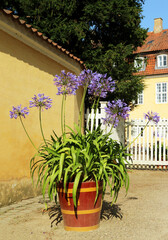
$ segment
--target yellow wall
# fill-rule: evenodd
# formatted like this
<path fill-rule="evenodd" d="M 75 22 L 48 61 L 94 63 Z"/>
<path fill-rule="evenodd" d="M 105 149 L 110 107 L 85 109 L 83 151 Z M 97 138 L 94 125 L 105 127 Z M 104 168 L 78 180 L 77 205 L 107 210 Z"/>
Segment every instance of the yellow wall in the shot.
<path fill-rule="evenodd" d="M 168 82 L 168 76 L 157 75 L 157 76 L 146 77 L 144 81 L 145 85 L 144 94 L 144 103 L 137 106 L 130 114 L 130 119 L 143 118 L 144 118 L 144 113 L 146 113 L 149 111 L 157 112 L 161 117 L 162 118 L 168 118 L 168 103 L 161 103 L 157 104 L 156 101 L 156 83 Z"/>
<path fill-rule="evenodd" d="M 30 178 L 29 161 L 35 152 L 31 144 L 27 138 L 18 119 L 9 119 L 9 111 L 12 110 L 12 106 L 16 106 L 20 104 L 23 106 L 29 106 L 29 101 L 35 95 L 33 94 L 43 93 L 53 99 L 53 106 L 51 109 L 42 111 L 43 127 L 45 136 L 48 138 L 54 129 L 59 136 L 61 134 L 60 125 L 60 113 L 62 96 L 56 96 L 57 88 L 53 84 L 54 74 L 60 74 L 61 70 L 71 71 L 71 69 L 67 69 L 49 58 L 4 32 L 0 30 L 0 94 L 1 98 L 0 137 L 1 135 L 0 142 L 1 153 L 0 162 L 0 181 L 21 179 L 26 177 Z M 37 146 L 41 143 L 42 139 L 40 133 L 38 117 L 38 110 L 34 108 L 30 109 L 30 113 L 24 121 L 27 130 Z M 73 127 L 73 123 L 77 120 L 79 110 L 79 106 L 82 95 L 82 90 L 79 90 L 77 96 L 69 96 L 67 99 L 67 103 L 66 110 L 68 118 L 67 124 Z M 79 66 L 78 71 L 81 72 L 80 64 Z"/>

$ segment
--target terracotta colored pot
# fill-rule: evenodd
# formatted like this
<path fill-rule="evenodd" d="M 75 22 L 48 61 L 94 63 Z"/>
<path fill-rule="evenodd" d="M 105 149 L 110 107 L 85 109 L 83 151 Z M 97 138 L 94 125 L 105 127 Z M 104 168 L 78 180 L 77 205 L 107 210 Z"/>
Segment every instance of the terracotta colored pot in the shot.
<path fill-rule="evenodd" d="M 78 193 L 77 203 L 77 208 L 74 207 L 73 199 L 72 197 L 73 181 L 68 184 L 68 191 L 66 194 L 63 187 L 63 185 L 61 182 L 57 187 L 57 188 L 59 199 L 61 210 L 63 216 L 64 224 L 64 229 L 68 231 L 88 231 L 96 229 L 99 227 L 102 202 L 102 182 L 99 182 L 99 193 L 98 198 L 95 204 L 94 205 L 96 193 L 96 183 L 94 182 L 83 182 L 80 187 Z"/>

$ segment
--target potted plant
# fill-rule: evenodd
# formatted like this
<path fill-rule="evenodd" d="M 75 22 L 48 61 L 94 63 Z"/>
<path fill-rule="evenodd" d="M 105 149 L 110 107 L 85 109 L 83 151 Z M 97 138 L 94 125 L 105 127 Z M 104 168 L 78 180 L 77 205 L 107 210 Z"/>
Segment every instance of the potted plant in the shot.
<path fill-rule="evenodd" d="M 21 105 L 17 107 L 13 107 L 13 109 L 10 113 L 10 117 L 15 119 L 19 117 L 25 131 L 29 139 L 35 148 L 36 153 L 30 162 L 31 173 L 32 179 L 36 171 L 38 176 L 37 185 L 41 183 L 43 196 L 45 196 L 46 190 L 51 200 L 58 195 L 64 222 L 65 230 L 86 231 L 96 229 L 99 225 L 102 201 L 107 185 L 109 186 L 112 199 L 112 203 L 116 201 L 121 187 L 125 186 L 127 192 L 129 185 L 129 178 L 125 164 L 126 163 L 127 149 L 120 143 L 114 140 L 109 137 L 113 128 L 117 126 L 119 117 L 126 118 L 130 109 L 122 100 L 116 100 L 108 103 L 106 109 L 106 118 L 103 119 L 104 124 L 111 124 L 111 130 L 108 134 L 104 134 L 99 126 L 96 130 L 94 126 L 92 132 L 85 128 L 85 132 L 82 131 L 83 111 L 86 94 L 92 95 L 93 99 L 92 109 L 94 109 L 95 118 L 100 98 L 106 98 L 108 92 L 113 92 L 115 89 L 115 83 L 109 76 L 88 70 L 84 70 L 78 77 L 71 73 L 66 73 L 63 70 L 60 75 L 55 75 L 54 83 L 58 89 L 57 95 L 62 95 L 61 122 L 62 135 L 58 137 L 54 130 L 50 140 L 45 139 L 42 127 L 41 118 L 42 110 L 50 108 L 52 103 L 51 99 L 43 94 L 35 95 L 30 102 L 30 107 L 37 107 L 39 110 L 39 116 L 41 133 L 44 141 L 42 145 L 37 149 L 25 128 L 22 118 L 28 115 L 29 111 L 27 107 L 22 108 Z M 73 129 L 66 126 L 65 113 L 65 108 L 67 95 L 76 93 L 76 91 L 81 85 L 84 91 L 80 110 L 80 115 L 78 123 Z M 152 120 L 156 115 L 148 115 Z"/>

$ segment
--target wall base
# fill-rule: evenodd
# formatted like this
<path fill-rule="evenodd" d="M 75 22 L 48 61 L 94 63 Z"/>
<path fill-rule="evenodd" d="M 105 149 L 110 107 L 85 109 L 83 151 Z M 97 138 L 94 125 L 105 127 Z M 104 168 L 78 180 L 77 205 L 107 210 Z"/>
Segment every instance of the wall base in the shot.
<path fill-rule="evenodd" d="M 0 181 L 0 207 L 1 207 L 15 203 L 16 203 L 24 199 L 29 199 L 27 198 L 35 197 L 42 194 L 41 188 L 40 187 L 36 188 L 36 186 L 33 186 L 32 181 L 31 179 L 25 178 L 24 179 L 7 181 Z"/>

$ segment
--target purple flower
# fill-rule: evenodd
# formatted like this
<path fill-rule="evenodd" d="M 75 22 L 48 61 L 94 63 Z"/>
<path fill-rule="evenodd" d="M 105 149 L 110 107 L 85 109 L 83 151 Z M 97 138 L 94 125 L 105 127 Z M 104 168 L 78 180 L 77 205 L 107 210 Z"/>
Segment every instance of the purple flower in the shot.
<path fill-rule="evenodd" d="M 158 116 L 158 113 L 154 112 L 150 111 L 152 112 L 148 111 L 147 114 L 144 114 L 145 119 L 148 119 L 148 121 L 152 121 L 156 123 L 157 124 L 160 120 L 160 116 Z"/>
<path fill-rule="evenodd" d="M 33 98 L 32 97 L 33 101 L 29 101 L 30 105 L 29 104 L 30 109 L 31 107 L 35 107 L 39 108 L 39 107 L 43 110 L 44 107 L 46 110 L 50 108 L 51 108 L 52 98 L 51 100 L 48 96 L 44 96 L 44 94 L 39 94 L 36 96 L 35 94 Z"/>
<path fill-rule="evenodd" d="M 88 87 L 88 94 L 91 95 L 95 96 L 96 97 L 106 98 L 109 91 L 110 92 L 112 93 L 115 89 L 115 82 L 114 80 L 113 82 L 111 77 L 107 77 L 106 73 L 105 75 L 99 74 L 96 73 L 94 77 L 95 78 L 92 78 L 89 86 Z"/>
<path fill-rule="evenodd" d="M 78 80 L 77 80 L 80 86 L 87 87 L 88 87 L 89 83 L 90 85 L 91 80 L 94 76 L 94 72 L 93 74 L 92 70 L 88 69 L 87 70 L 83 70 L 78 77 Z"/>
<path fill-rule="evenodd" d="M 96 97 L 106 98 L 108 92 L 113 92 L 115 89 L 115 81 L 113 81 L 111 77 L 107 77 L 107 74 L 103 74 L 105 75 L 96 72 L 92 72 L 93 71 L 89 70 L 90 69 L 82 71 L 78 78 L 78 80 L 79 84 L 83 86 L 87 86 L 88 88 L 88 94 L 93 96 Z"/>
<path fill-rule="evenodd" d="M 66 94 L 70 95 L 74 95 L 76 94 L 76 90 L 77 90 L 80 84 L 79 84 L 77 80 L 77 76 L 69 72 L 67 73 L 66 74 L 64 70 L 62 70 L 60 75 L 55 75 L 54 81 L 54 85 L 56 85 L 58 90 L 58 91 L 57 95 L 61 95 L 63 94 L 68 95 Z"/>
<path fill-rule="evenodd" d="M 12 112 L 11 110 L 10 113 L 10 118 L 12 119 L 13 118 L 17 119 L 18 116 L 21 116 L 25 118 L 26 117 L 24 116 L 29 114 L 29 111 L 27 107 L 23 107 L 23 109 L 20 104 L 19 106 L 15 107 L 13 106 Z"/>
<path fill-rule="evenodd" d="M 114 128 L 118 126 L 119 121 L 119 117 L 123 117 L 121 118 L 125 119 L 129 116 L 128 112 L 130 111 L 130 107 L 128 106 L 127 105 L 127 104 L 120 100 L 116 100 L 116 101 L 113 100 L 112 102 L 108 102 L 107 105 L 107 107 L 105 109 L 106 114 L 106 118 L 103 118 L 104 122 L 104 124 L 111 124 L 115 127 Z"/>

